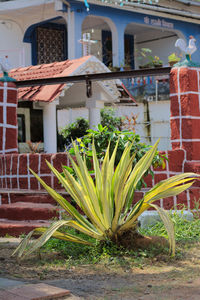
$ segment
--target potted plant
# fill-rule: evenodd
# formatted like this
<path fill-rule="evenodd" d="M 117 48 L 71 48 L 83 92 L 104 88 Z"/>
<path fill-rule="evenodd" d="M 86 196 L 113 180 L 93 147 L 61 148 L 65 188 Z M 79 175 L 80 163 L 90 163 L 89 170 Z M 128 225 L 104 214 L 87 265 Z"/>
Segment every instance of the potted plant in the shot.
<path fill-rule="evenodd" d="M 123 62 L 123 63 L 120 64 L 120 67 L 125 71 L 127 71 L 131 70 L 131 59 L 129 54 L 127 54 Z"/>
<path fill-rule="evenodd" d="M 108 66 L 108 68 L 109 68 L 111 72 L 115 72 L 120 71 L 120 67 L 114 66 L 113 66 L 111 62 Z"/>
<path fill-rule="evenodd" d="M 152 50 L 148 48 L 142 48 L 138 51 L 137 49 L 136 52 L 136 56 L 138 52 L 139 53 L 138 58 L 140 60 L 145 60 L 146 62 L 145 64 L 139 65 L 139 69 L 144 69 L 153 67 L 152 66 L 152 62 L 150 58 L 152 58 L 152 56 L 148 55 L 152 53 Z"/>
<path fill-rule="evenodd" d="M 158 56 L 154 56 L 152 60 L 152 63 L 155 68 L 158 67 L 162 67 L 163 66 L 163 62 Z"/>
<path fill-rule="evenodd" d="M 168 58 L 168 62 L 171 67 L 175 66 L 173 65 L 179 62 L 181 58 L 179 57 L 174 53 L 173 53 L 169 55 Z"/>
<path fill-rule="evenodd" d="M 140 53 L 139 59 L 145 59 L 145 64 L 139 66 L 140 69 L 143 69 L 157 67 L 161 67 L 163 66 L 163 62 L 159 57 L 155 55 L 155 56 L 150 55 L 152 52 L 152 50 L 148 48 L 141 48 Z"/>

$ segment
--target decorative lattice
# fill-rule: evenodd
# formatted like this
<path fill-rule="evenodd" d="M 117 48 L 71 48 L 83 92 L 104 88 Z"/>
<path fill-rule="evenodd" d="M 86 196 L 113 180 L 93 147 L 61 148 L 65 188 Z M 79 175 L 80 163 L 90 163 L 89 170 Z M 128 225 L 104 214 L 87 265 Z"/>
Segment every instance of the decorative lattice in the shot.
<path fill-rule="evenodd" d="M 37 30 L 37 62 L 38 64 L 49 63 L 57 61 L 63 61 L 65 58 L 64 47 L 65 35 L 65 31 L 61 29 L 57 29 L 47 28 L 38 27 Z"/>

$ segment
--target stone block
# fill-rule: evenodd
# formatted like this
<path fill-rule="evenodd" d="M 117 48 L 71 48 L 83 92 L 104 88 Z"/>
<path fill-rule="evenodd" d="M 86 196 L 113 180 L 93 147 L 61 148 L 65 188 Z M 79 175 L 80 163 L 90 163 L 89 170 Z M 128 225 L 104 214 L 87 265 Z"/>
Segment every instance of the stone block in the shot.
<path fill-rule="evenodd" d="M 169 162 L 168 160 L 169 167 L 169 171 L 176 172 L 182 172 L 183 168 L 183 164 L 185 156 L 185 154 L 183 150 L 181 149 L 177 150 L 171 151 L 168 152 L 168 156 Z"/>
<path fill-rule="evenodd" d="M 23 155 L 19 155 L 19 173 L 20 175 L 24 175 L 28 174 L 27 165 L 27 154 L 21 154 Z"/>
<path fill-rule="evenodd" d="M 145 211 L 140 215 L 138 219 L 140 223 L 141 228 L 148 228 L 148 227 L 156 224 L 156 223 L 161 221 L 160 216 L 159 216 L 157 211 Z M 176 214 L 178 214 L 180 217 L 189 221 L 191 221 L 193 220 L 193 216 L 192 212 L 187 210 L 183 211 L 182 211 L 176 210 L 178 211 L 173 211 L 169 213 Z"/>
<path fill-rule="evenodd" d="M 29 154 L 28 158 L 29 160 L 29 165 L 30 169 L 34 171 L 36 173 L 38 173 L 39 169 L 38 171 L 39 157 L 40 154 Z"/>
<path fill-rule="evenodd" d="M 180 92 L 190 92 L 192 91 L 197 92 L 198 90 L 198 83 L 197 70 L 192 70 L 188 68 L 180 68 L 179 74 Z"/>
<path fill-rule="evenodd" d="M 200 125 L 200 120 L 198 119 L 182 119 L 182 138 L 185 139 L 200 139 L 200 129 L 199 131 Z"/>
<path fill-rule="evenodd" d="M 46 160 L 51 163 L 51 158 L 52 154 L 39 154 L 41 155 L 41 159 L 40 172 L 42 174 L 47 174 L 51 173 L 51 171 L 49 167 L 47 165 Z"/>
<path fill-rule="evenodd" d="M 171 96 L 170 99 L 170 104 L 171 116 L 179 116 L 179 109 L 178 96 Z"/>
<path fill-rule="evenodd" d="M 159 173 L 161 174 L 155 174 L 154 178 L 155 182 L 155 184 L 156 184 L 163 180 L 167 179 L 167 174 Z"/>
<path fill-rule="evenodd" d="M 21 297 L 22 300 L 24 299 L 31 300 L 40 300 L 55 299 L 60 298 L 65 296 L 69 296 L 70 292 L 69 290 L 64 289 L 49 285 L 42 283 L 38 283 L 40 284 L 27 284 L 7 290 L 8 293 L 15 295 L 17 300 L 17 297 Z M 12 298 L 4 298 L 9 300 Z"/>
<path fill-rule="evenodd" d="M 176 68 L 175 68 L 171 70 L 170 75 L 170 94 L 174 94 L 178 92 L 178 78 L 177 73 L 178 69 Z"/>
<path fill-rule="evenodd" d="M 17 127 L 16 129 L 14 128 L 6 128 L 6 134 L 5 149 L 14 149 L 18 147 L 17 138 Z"/>
<path fill-rule="evenodd" d="M 180 120 L 178 119 L 172 119 L 170 120 L 171 134 L 171 140 L 181 139 L 180 138 Z"/>

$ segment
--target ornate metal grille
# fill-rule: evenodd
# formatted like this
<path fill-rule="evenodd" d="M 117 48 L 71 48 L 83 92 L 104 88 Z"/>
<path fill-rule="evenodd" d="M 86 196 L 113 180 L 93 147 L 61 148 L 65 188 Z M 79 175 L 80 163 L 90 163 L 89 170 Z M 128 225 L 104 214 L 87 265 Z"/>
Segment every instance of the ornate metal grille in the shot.
<path fill-rule="evenodd" d="M 65 45 L 65 31 L 61 29 L 57 29 L 38 27 L 36 32 L 37 36 L 37 64 L 49 63 L 57 61 L 63 61 L 65 58 L 64 43 Z"/>

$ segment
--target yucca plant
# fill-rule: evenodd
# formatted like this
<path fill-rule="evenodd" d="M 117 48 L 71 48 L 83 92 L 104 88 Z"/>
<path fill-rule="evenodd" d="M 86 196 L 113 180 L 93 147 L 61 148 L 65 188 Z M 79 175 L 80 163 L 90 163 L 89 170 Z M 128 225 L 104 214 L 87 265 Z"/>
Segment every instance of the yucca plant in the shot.
<path fill-rule="evenodd" d="M 78 236 L 59 231 L 60 227 L 65 226 L 71 227 L 99 241 L 103 241 L 110 240 L 117 244 L 123 244 L 123 237 L 131 235 L 132 242 L 137 235 L 138 217 L 146 210 L 151 207 L 157 210 L 168 232 L 171 255 L 175 254 L 175 244 L 173 224 L 165 211 L 153 203 L 155 201 L 159 199 L 176 195 L 180 193 L 191 186 L 197 175 L 193 173 L 186 173 L 174 176 L 166 180 L 160 182 L 147 192 L 143 198 L 133 205 L 134 194 L 137 184 L 151 164 L 157 149 L 158 141 L 140 160 L 134 167 L 132 165 L 135 155 L 130 156 L 131 144 L 126 147 L 116 168 L 114 166 L 117 144 L 110 158 L 109 155 L 109 145 L 102 166 L 98 161 L 94 144 L 92 145 L 93 155 L 93 164 L 95 175 L 94 179 L 90 174 L 87 168 L 85 159 L 80 156 L 78 147 L 74 144 L 76 162 L 69 156 L 72 165 L 76 174 L 76 179 L 64 168 L 64 177 L 47 161 L 48 166 L 84 214 L 79 213 L 78 210 L 59 194 L 45 183 L 38 175 L 31 171 L 47 191 L 60 205 L 68 214 L 69 218 L 66 220 L 60 220 L 55 222 L 48 228 L 38 228 L 28 234 L 14 252 L 18 252 L 18 256 L 28 255 L 41 246 L 51 237 L 67 241 L 85 244 L 95 245 Z M 40 234 L 39 238 L 30 244 L 30 239 L 33 233 Z"/>

